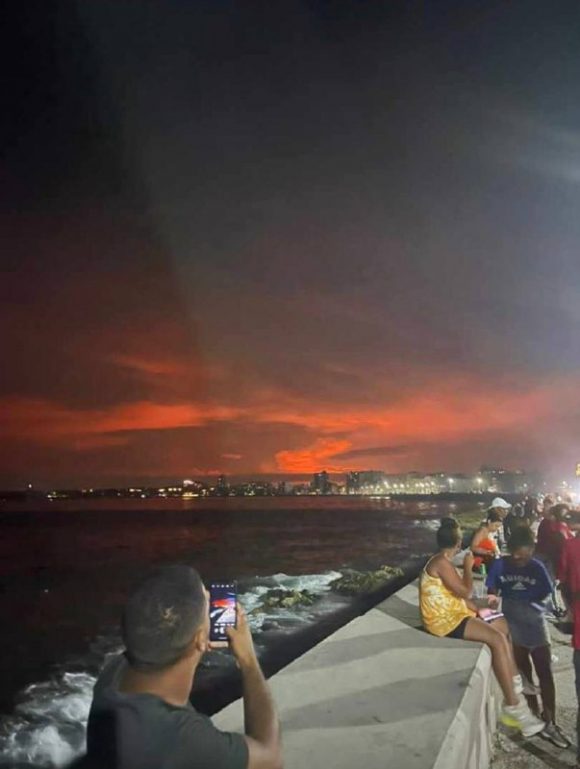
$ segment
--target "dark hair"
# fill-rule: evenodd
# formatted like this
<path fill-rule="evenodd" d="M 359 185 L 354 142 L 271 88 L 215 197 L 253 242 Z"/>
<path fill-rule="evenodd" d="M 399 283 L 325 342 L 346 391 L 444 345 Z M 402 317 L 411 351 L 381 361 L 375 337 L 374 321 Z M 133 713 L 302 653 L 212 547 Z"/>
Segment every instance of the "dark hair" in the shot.
<path fill-rule="evenodd" d="M 442 518 L 440 522 L 440 526 L 443 527 L 459 527 L 459 524 L 457 520 L 452 516 L 447 516 L 443 518 Z"/>
<path fill-rule="evenodd" d="M 144 670 L 158 670 L 172 665 L 181 658 L 202 623 L 206 606 L 206 599 L 202 581 L 196 570 L 186 565 L 172 565 L 158 568 L 144 579 L 130 594 L 123 613 L 122 622 L 122 635 L 126 648 L 126 657 L 133 668 Z"/>
<path fill-rule="evenodd" d="M 490 523 L 502 522 L 502 517 L 500 513 L 499 513 L 494 509 L 492 509 L 488 511 L 486 522 Z"/>
<path fill-rule="evenodd" d="M 550 511 L 553 516 L 555 517 L 557 521 L 562 521 L 568 515 L 569 511 L 569 505 L 561 503 L 552 507 Z"/>
<path fill-rule="evenodd" d="M 458 524 L 455 521 L 455 525 L 442 523 L 436 534 L 436 538 L 439 549 L 445 549 L 457 546 L 461 540 L 461 530 Z"/>
<path fill-rule="evenodd" d="M 511 553 L 522 547 L 526 547 L 535 548 L 535 539 L 532 530 L 526 526 L 519 526 L 514 529 L 508 541 L 508 548 Z"/>

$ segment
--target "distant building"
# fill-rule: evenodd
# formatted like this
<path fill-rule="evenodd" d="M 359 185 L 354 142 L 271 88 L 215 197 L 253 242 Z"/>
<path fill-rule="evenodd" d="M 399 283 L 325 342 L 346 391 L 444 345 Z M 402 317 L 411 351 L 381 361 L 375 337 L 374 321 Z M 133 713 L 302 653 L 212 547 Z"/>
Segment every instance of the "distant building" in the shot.
<path fill-rule="evenodd" d="M 313 479 L 311 484 L 311 488 L 314 493 L 321 494 L 326 494 L 330 493 L 331 489 L 331 484 L 329 480 L 327 471 L 322 471 L 313 475 Z"/>
<path fill-rule="evenodd" d="M 455 493 L 470 493 L 474 491 L 474 478 L 460 473 L 456 473 L 449 476 L 447 480 L 447 491 Z"/>
<path fill-rule="evenodd" d="M 522 470 L 511 471 L 500 467 L 489 467 L 485 466 L 481 468 L 479 475 L 483 480 L 484 490 L 493 493 L 502 494 L 525 494 L 538 488 L 541 483 L 541 479 L 537 473 L 531 473 L 529 474 Z"/>
<path fill-rule="evenodd" d="M 225 475 L 219 475 L 217 479 L 216 490 L 220 493 L 227 493 L 229 489 L 229 485 L 227 479 Z"/>
<path fill-rule="evenodd" d="M 359 472 L 355 471 L 350 471 L 352 472 L 347 473 L 346 480 L 346 493 L 351 494 L 358 493 L 360 490 L 360 485 Z"/>
<path fill-rule="evenodd" d="M 364 470 L 362 471 L 352 471 L 347 474 L 346 485 L 347 493 L 378 494 L 382 494 L 386 493 L 387 489 L 385 482 L 387 477 L 385 472 L 376 470 Z"/>

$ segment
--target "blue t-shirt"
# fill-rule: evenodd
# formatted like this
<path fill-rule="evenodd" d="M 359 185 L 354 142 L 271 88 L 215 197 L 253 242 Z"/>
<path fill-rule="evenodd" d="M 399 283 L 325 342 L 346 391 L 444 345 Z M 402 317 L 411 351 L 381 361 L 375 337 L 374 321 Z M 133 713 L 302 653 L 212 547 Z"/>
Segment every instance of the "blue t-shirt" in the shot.
<path fill-rule="evenodd" d="M 543 601 L 553 590 L 552 582 L 543 563 L 533 557 L 524 567 L 517 567 L 511 558 L 507 556 L 495 560 L 491 565 L 486 582 L 487 587 L 497 593 L 501 593 L 502 597 L 511 600 L 524 601 L 530 603 Z"/>

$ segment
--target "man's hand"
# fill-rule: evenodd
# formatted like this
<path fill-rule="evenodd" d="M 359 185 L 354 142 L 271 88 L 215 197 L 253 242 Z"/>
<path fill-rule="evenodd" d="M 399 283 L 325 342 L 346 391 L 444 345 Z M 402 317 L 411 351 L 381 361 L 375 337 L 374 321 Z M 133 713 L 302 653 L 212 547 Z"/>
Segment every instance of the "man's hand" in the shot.
<path fill-rule="evenodd" d="M 463 566 L 464 571 L 471 572 L 473 568 L 474 558 L 472 551 L 468 551 L 464 557 Z"/>
<path fill-rule="evenodd" d="M 493 609 L 497 609 L 499 605 L 499 599 L 498 595 L 488 594 L 487 599 L 487 601 L 489 608 Z"/>
<path fill-rule="evenodd" d="M 239 666 L 242 667 L 255 663 L 257 660 L 251 633 L 244 610 L 238 602 L 236 612 L 236 628 L 228 627 L 226 630 L 229 640 L 232 652 Z"/>

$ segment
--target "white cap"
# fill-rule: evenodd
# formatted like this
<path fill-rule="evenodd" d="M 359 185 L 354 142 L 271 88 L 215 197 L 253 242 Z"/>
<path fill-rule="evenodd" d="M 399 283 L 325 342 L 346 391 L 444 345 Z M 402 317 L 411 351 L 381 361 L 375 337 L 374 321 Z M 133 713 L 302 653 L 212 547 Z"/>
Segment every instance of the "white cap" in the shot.
<path fill-rule="evenodd" d="M 490 508 L 511 509 L 512 505 L 502 498 L 498 497 L 493 499 L 491 503 Z"/>

